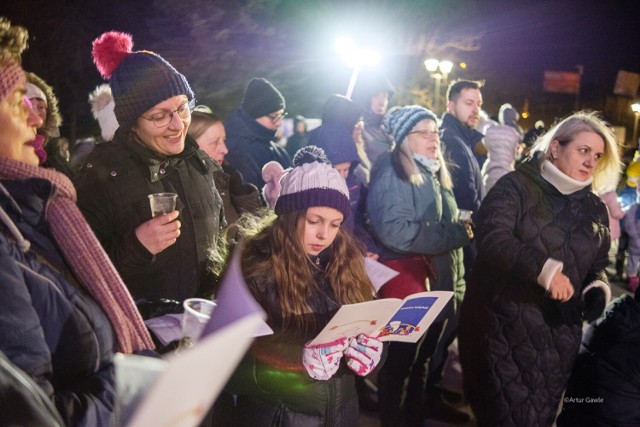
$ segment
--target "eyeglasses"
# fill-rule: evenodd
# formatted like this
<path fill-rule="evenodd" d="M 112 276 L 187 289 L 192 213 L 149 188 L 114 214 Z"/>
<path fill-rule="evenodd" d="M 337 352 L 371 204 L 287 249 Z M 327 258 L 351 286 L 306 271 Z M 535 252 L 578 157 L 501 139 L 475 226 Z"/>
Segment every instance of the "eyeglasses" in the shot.
<path fill-rule="evenodd" d="M 284 112 L 280 114 L 275 113 L 267 115 L 267 116 L 273 124 L 274 124 L 283 119 L 287 116 L 288 112 Z"/>
<path fill-rule="evenodd" d="M 411 134 L 417 134 L 421 137 L 427 139 L 431 139 L 440 138 L 444 135 L 442 130 L 433 131 L 425 130 L 415 130 L 417 131 L 412 131 L 408 133 Z"/>
<path fill-rule="evenodd" d="M 171 123 L 174 113 L 177 113 L 180 118 L 185 119 L 190 117 L 191 111 L 195 105 L 195 98 L 190 101 L 186 101 L 181 104 L 176 110 L 170 111 L 166 110 L 158 113 L 153 114 L 150 118 L 142 116 L 141 117 L 147 120 L 152 121 L 155 126 L 159 128 L 162 128 L 167 126 Z"/>

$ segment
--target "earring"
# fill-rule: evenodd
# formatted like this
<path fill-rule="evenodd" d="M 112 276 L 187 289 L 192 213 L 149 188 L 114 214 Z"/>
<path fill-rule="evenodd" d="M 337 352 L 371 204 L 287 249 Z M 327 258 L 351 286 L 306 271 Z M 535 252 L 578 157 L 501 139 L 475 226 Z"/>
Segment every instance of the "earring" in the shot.
<path fill-rule="evenodd" d="M 551 158 L 554 160 L 556 160 L 556 156 L 552 154 L 551 153 Z"/>

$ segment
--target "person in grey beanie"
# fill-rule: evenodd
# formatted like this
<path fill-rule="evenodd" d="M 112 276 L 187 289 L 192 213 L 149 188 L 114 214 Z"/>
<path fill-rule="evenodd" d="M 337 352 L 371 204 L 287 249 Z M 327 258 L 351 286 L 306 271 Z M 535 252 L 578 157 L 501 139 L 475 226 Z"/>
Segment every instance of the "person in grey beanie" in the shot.
<path fill-rule="evenodd" d="M 285 110 L 286 104 L 284 98 L 278 89 L 270 82 L 263 78 L 255 78 L 250 81 L 245 89 L 241 105 L 228 117 L 224 124 L 227 132 L 227 145 L 229 152 L 226 157 L 229 165 L 241 173 L 245 181 L 261 188 L 265 185 L 262 176 L 262 167 L 270 161 L 276 161 L 284 168 L 292 167 L 291 160 L 285 149 L 275 143 L 274 139 L 277 131 L 286 115 Z"/>

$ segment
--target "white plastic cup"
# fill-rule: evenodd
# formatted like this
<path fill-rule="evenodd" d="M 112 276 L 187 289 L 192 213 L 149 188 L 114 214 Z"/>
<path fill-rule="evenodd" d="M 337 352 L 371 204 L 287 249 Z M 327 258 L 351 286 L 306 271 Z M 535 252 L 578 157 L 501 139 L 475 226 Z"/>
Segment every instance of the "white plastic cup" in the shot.
<path fill-rule="evenodd" d="M 204 327 L 209 320 L 213 311 L 216 307 L 216 303 L 210 300 L 198 298 L 188 298 L 183 303 L 184 311 L 182 321 L 182 332 L 183 338 L 189 337 L 193 341 L 197 341 L 202 333 Z"/>
<path fill-rule="evenodd" d="M 153 218 L 169 213 L 175 210 L 177 197 L 177 193 L 170 193 L 167 192 L 163 193 L 156 193 L 148 195 L 151 210 Z"/>
<path fill-rule="evenodd" d="M 458 220 L 459 222 L 468 223 L 471 219 L 472 211 L 463 209 L 459 209 L 458 212 Z"/>

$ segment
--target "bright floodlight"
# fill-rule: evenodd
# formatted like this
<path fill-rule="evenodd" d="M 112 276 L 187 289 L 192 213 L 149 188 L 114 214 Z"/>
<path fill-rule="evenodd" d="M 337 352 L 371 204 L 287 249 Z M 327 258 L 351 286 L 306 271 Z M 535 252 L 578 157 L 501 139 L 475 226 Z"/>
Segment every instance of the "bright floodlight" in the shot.
<path fill-rule="evenodd" d="M 424 64 L 428 72 L 435 72 L 437 69 L 439 64 L 439 60 L 434 58 L 430 58 L 426 60 L 425 59 Z"/>
<path fill-rule="evenodd" d="M 631 107 L 633 112 L 638 113 L 640 112 L 640 103 L 635 103 L 631 105 Z"/>
<path fill-rule="evenodd" d="M 352 39 L 347 37 L 341 37 L 336 39 L 334 45 L 336 50 L 341 56 L 345 58 L 349 58 L 353 53 L 355 49 L 354 43 Z"/>
<path fill-rule="evenodd" d="M 450 61 L 446 60 L 439 62 L 439 67 L 441 72 L 446 75 L 450 73 L 453 67 L 453 63 Z"/>
<path fill-rule="evenodd" d="M 358 64 L 355 65 L 364 66 L 373 66 L 378 64 L 380 59 L 378 52 L 372 49 L 363 49 L 357 52 Z"/>

